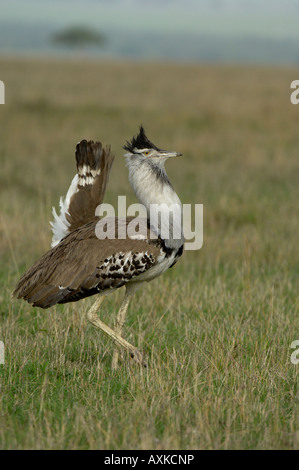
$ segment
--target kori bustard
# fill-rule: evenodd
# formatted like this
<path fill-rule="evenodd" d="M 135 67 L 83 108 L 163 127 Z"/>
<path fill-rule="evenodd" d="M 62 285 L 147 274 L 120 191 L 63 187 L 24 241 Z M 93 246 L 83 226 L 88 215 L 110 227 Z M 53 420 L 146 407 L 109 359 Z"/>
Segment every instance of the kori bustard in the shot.
<path fill-rule="evenodd" d="M 53 233 L 52 248 L 37 261 L 20 279 L 13 293 L 18 298 L 22 298 L 34 306 L 45 308 L 58 304 L 77 301 L 85 297 L 97 294 L 97 299 L 87 313 L 87 317 L 94 327 L 102 330 L 112 338 L 118 346 L 124 347 L 139 364 L 146 366 L 146 362 L 140 352 L 121 336 L 130 299 L 134 292 L 146 281 L 150 281 L 160 275 L 175 264 L 183 252 L 183 243 L 181 202 L 169 180 L 164 167 L 165 161 L 169 158 L 182 155 L 176 152 L 161 150 L 148 139 L 141 125 L 139 134 L 124 145 L 126 162 L 129 172 L 129 179 L 139 202 L 145 206 L 147 218 L 137 220 L 137 227 L 144 225 L 145 229 L 131 235 L 128 229 L 134 218 L 118 218 L 114 220 L 115 224 L 114 236 L 109 237 L 109 218 L 107 223 L 106 238 L 97 236 L 97 223 L 106 221 L 96 215 L 96 210 L 103 201 L 105 191 L 114 157 L 109 146 L 103 147 L 101 143 L 83 140 L 77 144 L 76 151 L 77 172 L 64 199 L 60 198 L 60 215 L 53 209 L 54 220 L 51 224 Z M 103 323 L 97 314 L 104 297 L 123 285 L 127 289 L 117 316 L 114 330 Z M 119 350 L 115 348 L 111 365 L 114 370 L 117 366 Z M 158 215 L 151 216 L 151 207 L 158 207 L 159 211 Z M 120 232 L 126 236 L 117 237 Z M 168 230 L 164 230 L 168 223 Z"/>

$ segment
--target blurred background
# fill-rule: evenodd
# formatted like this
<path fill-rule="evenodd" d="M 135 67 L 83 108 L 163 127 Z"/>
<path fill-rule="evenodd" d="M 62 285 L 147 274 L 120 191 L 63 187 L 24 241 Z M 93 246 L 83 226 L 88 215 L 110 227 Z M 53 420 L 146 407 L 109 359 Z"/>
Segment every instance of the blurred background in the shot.
<path fill-rule="evenodd" d="M 0 0 L 0 78 L 5 84 L 5 103 L 0 108 L 0 338 L 5 344 L 5 366 L 1 370 L 0 407 L 0 448 L 212 449 L 298 448 L 298 367 L 290 363 L 290 344 L 298 338 L 298 289 L 299 257 L 298 244 L 299 106 L 290 104 L 291 82 L 299 77 L 299 0 L 84 0 Z M 132 301 L 124 337 L 144 351 L 150 359 L 149 372 L 143 375 L 124 361 L 117 374 L 110 372 L 112 346 L 109 340 L 86 325 L 85 313 L 93 298 L 44 311 L 10 298 L 19 276 L 51 246 L 50 224 L 52 205 L 58 207 L 60 195 L 65 195 L 75 171 L 75 143 L 84 138 L 110 143 L 116 155 L 104 201 L 117 207 L 117 195 L 128 195 L 128 203 L 137 202 L 127 178 L 122 145 L 136 133 L 142 122 L 149 138 L 159 147 L 184 153 L 182 158 L 166 162 L 167 173 L 183 203 L 202 203 L 204 208 L 203 246 L 200 251 L 186 252 L 174 268 L 136 294 Z M 100 318 L 112 327 L 123 293 L 122 289 L 106 300 Z"/>
<path fill-rule="evenodd" d="M 81 49 L 81 54 L 103 58 L 155 59 L 189 61 L 255 63 L 297 64 L 299 60 L 299 30 L 298 26 L 299 12 L 299 0 L 253 0 L 249 2 L 245 0 L 167 0 L 163 1 L 153 0 L 87 0 L 83 2 L 78 0 L 27 0 L 24 4 L 22 0 L 1 0 L 0 34 L 0 52 L 9 54 L 68 55 L 74 53 L 74 48 Z"/>

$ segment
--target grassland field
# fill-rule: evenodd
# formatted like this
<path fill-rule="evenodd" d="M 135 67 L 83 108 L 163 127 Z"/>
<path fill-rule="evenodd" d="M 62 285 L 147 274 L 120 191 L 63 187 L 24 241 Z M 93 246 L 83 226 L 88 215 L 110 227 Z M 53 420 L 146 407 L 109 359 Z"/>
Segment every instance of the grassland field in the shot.
<path fill-rule="evenodd" d="M 0 106 L 0 193 L 1 197 L 0 338 L 5 344 L 5 364 L 0 366 L 0 449 L 299 449 L 298 366 L 291 363 L 291 343 L 299 338 L 298 299 L 299 252 L 298 245 L 299 157 L 299 108 L 290 103 L 290 82 L 298 77 L 298 69 L 175 64 L 75 61 L 1 57 L 0 62 L 0 79 L 5 82 L 6 104 Z M 51 209 L 65 193 L 75 172 L 74 149 L 77 142 L 84 138 L 111 143 L 116 156 L 104 202 L 116 204 L 119 193 L 127 195 L 130 203 L 135 202 L 122 155 L 122 145 L 137 132 L 140 122 L 156 145 L 182 152 L 184 157 L 167 163 L 168 174 L 183 203 L 202 203 L 204 207 L 204 242 L 201 250 L 185 253 L 176 267 L 144 287 L 131 302 L 124 337 L 145 352 L 149 359 L 149 369 L 141 370 L 124 357 L 117 371 L 111 371 L 112 341 L 87 323 L 85 313 L 94 298 L 45 310 L 30 307 L 27 303 L 11 299 L 11 293 L 20 275 L 50 247 Z M 123 295 L 122 289 L 106 299 L 100 314 L 103 321 L 112 326 Z"/>

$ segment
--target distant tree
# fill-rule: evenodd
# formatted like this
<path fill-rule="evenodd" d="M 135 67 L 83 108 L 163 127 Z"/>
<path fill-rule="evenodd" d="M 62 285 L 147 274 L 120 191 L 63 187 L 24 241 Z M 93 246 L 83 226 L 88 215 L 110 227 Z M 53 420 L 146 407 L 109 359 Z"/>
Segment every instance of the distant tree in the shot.
<path fill-rule="evenodd" d="M 52 37 L 52 41 L 58 44 L 66 45 L 70 47 L 82 47 L 94 44 L 102 44 L 107 40 L 103 34 L 88 27 L 82 26 L 72 26 L 60 32 L 55 33 Z"/>

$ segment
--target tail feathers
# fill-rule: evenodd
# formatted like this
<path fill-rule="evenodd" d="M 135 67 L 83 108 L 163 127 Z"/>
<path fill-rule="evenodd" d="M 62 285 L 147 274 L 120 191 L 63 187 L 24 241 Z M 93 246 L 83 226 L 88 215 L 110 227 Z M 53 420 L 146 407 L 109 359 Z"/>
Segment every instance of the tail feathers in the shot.
<path fill-rule="evenodd" d="M 54 247 L 67 235 L 74 230 L 92 220 L 95 216 L 95 210 L 103 201 L 108 180 L 111 168 L 115 155 L 111 153 L 110 146 L 103 147 L 101 142 L 96 142 L 83 140 L 76 145 L 76 153 L 77 173 L 73 179 L 65 198 L 60 199 L 60 212 L 59 216 L 53 207 L 53 214 L 54 220 L 51 224 L 53 233 L 52 242 L 51 246 Z"/>
<path fill-rule="evenodd" d="M 67 219 L 68 210 L 70 203 L 71 198 L 74 194 L 78 192 L 79 188 L 78 187 L 78 183 L 79 179 L 77 173 L 72 181 L 65 198 L 60 197 L 59 208 L 60 206 L 60 214 L 58 215 L 54 206 L 52 209 L 52 212 L 54 219 L 50 224 L 52 228 L 53 234 L 51 246 L 52 247 L 56 246 L 60 241 L 63 238 L 69 233 L 69 227 L 70 225 Z"/>
<path fill-rule="evenodd" d="M 92 184 L 97 176 L 100 175 L 105 163 L 105 158 L 103 155 L 107 150 L 110 151 L 109 147 L 103 150 L 102 144 L 101 142 L 97 142 L 82 140 L 76 147 L 76 156 L 77 170 L 79 178 L 79 185 L 84 186 Z"/>

